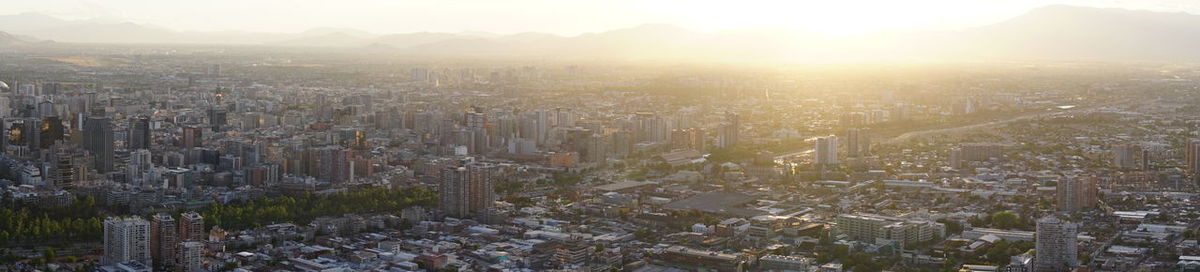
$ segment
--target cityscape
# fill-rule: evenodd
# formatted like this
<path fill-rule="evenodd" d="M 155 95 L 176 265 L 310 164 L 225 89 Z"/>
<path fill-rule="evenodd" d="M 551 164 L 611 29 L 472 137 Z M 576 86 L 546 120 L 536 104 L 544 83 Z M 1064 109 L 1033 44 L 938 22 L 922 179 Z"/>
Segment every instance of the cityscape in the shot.
<path fill-rule="evenodd" d="M 1021 10 L 995 21 L 950 31 L 901 28 L 920 22 L 888 17 L 860 27 L 810 28 L 823 34 L 787 36 L 778 29 L 744 30 L 754 16 L 644 21 L 639 0 L 573 5 L 520 0 L 503 9 L 478 0 L 392 6 L 386 1 L 346 1 L 347 8 L 331 8 L 312 0 L 299 0 L 285 11 L 254 9 L 270 1 L 214 1 L 211 8 L 231 13 L 188 12 L 189 5 L 127 0 L 86 4 L 69 1 L 15 4 L 0 16 L 0 271 L 388 271 L 736 272 L 755 271 L 1003 271 L 1200 271 L 1200 49 L 1200 6 L 1161 4 L 1111 6 L 1102 1 L 1033 2 L 1030 7 L 984 1 L 946 10 L 983 18 L 982 9 Z M 479 8 L 457 17 L 411 25 L 431 31 L 371 26 L 375 17 L 456 14 L 463 5 Z M 525 10 L 543 4 L 561 15 L 529 19 Z M 125 16 L 82 19 L 73 6 Z M 755 0 L 750 8 L 806 7 L 802 4 Z M 196 28 L 213 19 L 212 25 L 244 25 L 239 31 Z M 537 29 L 525 23 L 544 19 L 563 22 Z M 300 18 L 269 24 L 280 11 Z M 845 9 L 839 6 L 813 6 L 815 13 Z M 244 3 L 258 18 L 239 17 Z M 912 2 L 932 13 L 934 1 Z M 292 33 L 267 27 L 313 29 Z M 719 9 L 720 2 L 694 4 Z"/>

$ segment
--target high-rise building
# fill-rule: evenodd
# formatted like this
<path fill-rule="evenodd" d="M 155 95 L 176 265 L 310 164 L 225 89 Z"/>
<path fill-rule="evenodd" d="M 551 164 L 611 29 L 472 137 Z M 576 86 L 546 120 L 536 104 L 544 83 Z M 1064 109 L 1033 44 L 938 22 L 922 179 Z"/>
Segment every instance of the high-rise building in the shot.
<path fill-rule="evenodd" d="M 846 130 L 846 139 L 847 157 L 857 157 L 866 156 L 870 151 L 870 141 L 868 131 L 869 130 L 856 128 L 850 128 Z"/>
<path fill-rule="evenodd" d="M 836 136 L 820 137 L 816 141 L 814 153 L 814 163 L 820 165 L 834 165 L 838 164 L 838 154 L 837 148 L 838 144 L 838 140 Z"/>
<path fill-rule="evenodd" d="M 1078 265 L 1076 237 L 1077 237 L 1077 225 L 1051 215 L 1041 219 L 1036 222 L 1035 246 L 1036 255 L 1035 260 L 1035 271 L 1070 271 Z"/>
<path fill-rule="evenodd" d="M 179 242 L 176 247 L 178 259 L 177 265 L 175 271 L 188 272 L 197 272 L 204 271 L 201 258 L 202 258 L 204 249 L 204 244 L 196 241 Z"/>
<path fill-rule="evenodd" d="M 149 243 L 150 223 L 143 219 L 135 216 L 126 218 L 110 217 L 104 221 L 104 234 L 103 238 L 104 252 L 101 263 L 103 265 L 113 265 L 128 262 L 135 261 L 148 266 L 152 265 L 150 248 Z"/>
<path fill-rule="evenodd" d="M 1058 182 L 1056 186 L 1056 199 L 1058 210 L 1068 212 L 1072 212 L 1090 209 L 1095 207 L 1098 201 L 1098 188 L 1097 181 L 1098 177 L 1092 176 L 1086 177 L 1068 177 Z"/>
<path fill-rule="evenodd" d="M 175 219 L 170 215 L 165 213 L 160 213 L 153 216 L 150 226 L 150 237 L 149 235 L 150 250 L 153 262 L 162 265 L 170 265 L 176 263 L 176 246 L 179 244 L 178 229 Z"/>
<path fill-rule="evenodd" d="M 152 141 L 151 134 L 150 119 L 147 117 L 137 117 L 130 120 L 128 135 L 127 147 L 130 149 L 150 149 Z"/>
<path fill-rule="evenodd" d="M 441 171 L 441 181 L 439 185 L 440 207 L 446 214 L 454 216 L 471 216 L 481 212 L 485 212 L 491 209 L 495 200 L 494 187 L 492 177 L 495 167 L 491 165 L 479 163 L 474 163 L 464 166 L 448 166 Z"/>
<path fill-rule="evenodd" d="M 202 146 L 202 139 L 203 129 L 199 127 L 190 126 L 186 126 L 182 128 L 182 137 L 181 141 L 182 147 L 187 148 L 193 148 Z"/>
<path fill-rule="evenodd" d="M 114 170 L 114 134 L 112 124 L 110 119 L 106 117 L 88 117 L 84 124 L 84 147 L 92 154 L 94 161 L 94 168 L 101 173 L 107 173 Z"/>
<path fill-rule="evenodd" d="M 1113 146 L 1112 152 L 1113 154 L 1112 166 L 1115 168 L 1124 169 L 1130 169 L 1138 167 L 1138 163 L 1134 157 L 1140 153 L 1140 149 L 1138 146 L 1129 144 L 1118 144 Z"/>
<path fill-rule="evenodd" d="M 228 111 L 224 109 L 216 108 L 212 108 L 208 110 L 208 116 L 209 124 L 214 132 L 224 131 L 227 127 L 227 119 Z"/>
<path fill-rule="evenodd" d="M 193 211 L 182 213 L 179 223 L 179 241 L 203 241 L 205 236 L 204 223 L 204 218 L 199 214 Z"/>
<path fill-rule="evenodd" d="M 1188 173 L 1193 174 L 1200 174 L 1200 139 L 1189 139 L 1185 147 L 1185 159 Z"/>
<path fill-rule="evenodd" d="M 152 167 L 151 151 L 144 149 L 139 149 L 130 152 L 129 162 L 126 166 L 126 174 L 129 184 L 136 186 L 157 186 L 162 184 L 155 184 L 156 181 L 148 180 L 147 173 Z"/>

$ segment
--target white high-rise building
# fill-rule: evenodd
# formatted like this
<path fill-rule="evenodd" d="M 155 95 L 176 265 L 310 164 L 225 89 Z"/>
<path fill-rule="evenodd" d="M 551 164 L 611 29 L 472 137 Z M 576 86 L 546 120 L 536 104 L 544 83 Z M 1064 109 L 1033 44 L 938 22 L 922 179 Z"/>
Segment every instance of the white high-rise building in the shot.
<path fill-rule="evenodd" d="M 104 255 L 102 259 L 102 265 L 113 265 L 132 261 L 136 261 L 147 266 L 151 266 L 151 256 L 149 244 L 150 235 L 150 223 L 142 218 L 134 216 L 125 218 L 111 217 L 104 221 L 104 234 L 103 239 Z"/>
<path fill-rule="evenodd" d="M 202 258 L 204 250 L 204 244 L 199 242 L 191 241 L 179 243 L 177 247 L 178 251 L 178 266 L 175 271 L 188 272 L 193 272 L 204 271 L 201 258 Z"/>
<path fill-rule="evenodd" d="M 834 165 L 838 164 L 838 156 L 837 152 L 838 140 L 836 136 L 830 136 L 819 138 L 816 141 L 814 156 L 814 163 L 821 165 Z"/>
<path fill-rule="evenodd" d="M 1036 252 L 1035 263 L 1035 271 L 1069 271 L 1075 268 L 1079 263 L 1077 259 L 1077 225 L 1051 215 L 1038 220 L 1036 224 L 1036 241 L 1035 248 Z"/>

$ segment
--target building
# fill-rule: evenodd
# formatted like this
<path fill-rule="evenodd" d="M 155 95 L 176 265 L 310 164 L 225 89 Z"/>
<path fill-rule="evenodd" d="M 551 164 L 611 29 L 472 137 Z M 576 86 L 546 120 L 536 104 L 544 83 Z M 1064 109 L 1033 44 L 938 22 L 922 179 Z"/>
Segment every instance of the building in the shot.
<path fill-rule="evenodd" d="M 199 214 L 193 211 L 182 213 L 179 222 L 179 241 L 203 241 L 206 235 L 204 222 L 204 218 Z"/>
<path fill-rule="evenodd" d="M 814 260 L 810 258 L 797 256 L 787 256 L 770 254 L 760 257 L 758 261 L 760 270 L 765 271 L 811 271 Z"/>
<path fill-rule="evenodd" d="M 110 119 L 106 117 L 88 117 L 84 123 L 84 148 L 92 154 L 93 158 L 94 168 L 100 173 L 107 173 L 114 170 L 114 133 L 112 123 Z"/>
<path fill-rule="evenodd" d="M 150 250 L 153 262 L 162 265 L 168 265 L 176 263 L 176 255 L 177 251 L 175 247 L 179 242 L 177 221 L 171 215 L 164 213 L 159 213 L 154 215 L 150 223 L 150 232 L 149 236 Z"/>
<path fill-rule="evenodd" d="M 482 163 L 474 163 L 464 166 L 448 166 L 441 171 L 441 181 L 439 185 L 440 203 L 441 210 L 450 216 L 472 216 L 489 210 L 493 207 L 495 199 L 494 187 L 492 176 L 496 170 L 495 166 Z"/>
<path fill-rule="evenodd" d="M 202 260 L 204 249 L 204 244 L 196 241 L 188 241 L 186 242 L 182 242 L 177 245 L 178 253 L 177 251 L 178 261 L 175 271 L 186 272 L 197 272 L 204 271 L 202 264 Z"/>
<path fill-rule="evenodd" d="M 1034 262 L 1035 271 L 1041 272 L 1046 271 L 1069 271 L 1075 268 L 1079 263 L 1077 259 L 1077 225 L 1051 215 L 1037 221 L 1036 226 L 1036 236 L 1035 246 L 1036 256 Z"/>
<path fill-rule="evenodd" d="M 868 214 L 841 214 L 834 218 L 835 225 L 834 232 L 840 235 L 845 234 L 850 239 L 870 243 L 883 242 L 879 239 L 898 242 L 904 244 L 932 241 L 939 237 L 945 237 L 945 224 L 924 220 L 916 220 Z"/>
<path fill-rule="evenodd" d="M 1189 173 L 1194 175 L 1200 173 L 1200 139 L 1192 139 L 1187 142 L 1185 149 L 1185 156 L 1186 168 Z"/>
<path fill-rule="evenodd" d="M 1068 177 L 1058 182 L 1056 189 L 1056 201 L 1058 210 L 1066 212 L 1072 212 L 1085 210 L 1095 208 L 1098 202 L 1098 194 L 1097 177 L 1090 176 L 1088 177 Z"/>
<path fill-rule="evenodd" d="M 200 147 L 203 145 L 202 141 L 203 129 L 199 127 L 191 126 L 186 126 L 182 128 L 182 138 L 179 143 L 185 148 L 193 148 Z"/>
<path fill-rule="evenodd" d="M 1112 151 L 1113 155 L 1112 166 L 1119 169 L 1131 169 L 1139 166 L 1139 162 L 1135 160 L 1135 156 L 1142 151 L 1138 146 L 1129 144 L 1118 144 L 1113 146 Z"/>
<path fill-rule="evenodd" d="M 138 117 L 130 120 L 127 137 L 128 137 L 127 144 L 127 149 L 150 149 L 152 144 L 151 127 L 149 117 Z"/>
<path fill-rule="evenodd" d="M 837 148 L 838 144 L 838 140 L 836 136 L 829 136 L 827 137 L 818 138 L 816 141 L 814 156 L 814 163 L 820 165 L 838 165 L 838 152 Z"/>
<path fill-rule="evenodd" d="M 137 262 L 148 265 L 152 264 L 149 239 L 150 239 L 150 223 L 143 219 L 135 216 L 126 218 L 112 217 L 108 218 L 104 222 L 103 249 L 104 253 L 101 263 L 103 265 L 114 265 L 127 262 Z"/>
<path fill-rule="evenodd" d="M 870 141 L 868 131 L 867 129 L 851 128 L 846 130 L 846 148 L 847 157 L 851 157 L 855 158 L 865 156 L 870 153 Z"/>
<path fill-rule="evenodd" d="M 738 254 L 732 254 L 701 250 L 676 245 L 669 247 L 663 251 L 655 261 L 661 262 L 669 266 L 690 269 L 703 269 L 707 271 L 730 272 L 741 272 L 746 270 L 746 261 L 745 256 Z"/>
<path fill-rule="evenodd" d="M 1003 157 L 1006 145 L 991 143 L 966 143 L 951 149 L 949 153 L 951 166 L 955 168 L 962 168 L 964 163 L 975 161 L 983 161 L 995 158 L 999 158 Z"/>

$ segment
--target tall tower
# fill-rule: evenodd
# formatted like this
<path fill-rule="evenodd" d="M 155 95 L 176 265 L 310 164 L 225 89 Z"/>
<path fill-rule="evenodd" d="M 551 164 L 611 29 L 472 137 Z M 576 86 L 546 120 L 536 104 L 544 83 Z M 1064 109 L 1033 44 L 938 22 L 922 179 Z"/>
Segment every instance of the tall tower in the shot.
<path fill-rule="evenodd" d="M 1186 145 L 1185 150 L 1185 159 L 1187 168 L 1187 172 L 1194 175 L 1200 173 L 1200 139 L 1189 139 Z"/>
<path fill-rule="evenodd" d="M 1051 215 L 1038 220 L 1036 224 L 1036 240 L 1035 248 L 1036 252 L 1035 263 L 1035 271 L 1069 271 L 1078 266 L 1076 237 L 1077 235 L 1077 225 Z"/>
<path fill-rule="evenodd" d="M 203 241 L 205 236 L 204 223 L 204 218 L 199 214 L 193 211 L 189 211 L 182 214 L 180 219 L 179 230 L 180 241 Z"/>
<path fill-rule="evenodd" d="M 1074 212 L 1093 208 L 1096 206 L 1098 199 L 1097 177 L 1090 177 L 1068 177 L 1060 181 L 1056 186 L 1056 203 L 1059 211 L 1070 212 Z"/>
<path fill-rule="evenodd" d="M 175 219 L 170 215 L 165 213 L 160 213 L 153 216 L 150 226 L 150 249 L 153 261 L 161 265 L 170 265 L 176 263 L 176 246 L 179 244 L 178 229 Z"/>
<path fill-rule="evenodd" d="M 110 217 L 104 221 L 104 234 L 103 238 L 104 250 L 104 254 L 101 265 L 110 265 L 132 261 L 136 261 L 148 266 L 152 265 L 149 242 L 150 223 L 143 219 L 135 216 L 126 218 Z"/>
<path fill-rule="evenodd" d="M 477 213 L 488 211 L 493 207 L 495 199 L 494 186 L 492 179 L 495 167 L 489 164 L 473 163 L 465 166 L 450 166 L 442 169 L 442 179 L 439 185 L 440 207 L 446 214 L 454 216 L 471 216 Z"/>
<path fill-rule="evenodd" d="M 148 117 L 137 117 L 130 120 L 128 136 L 129 140 L 127 145 L 129 149 L 150 149 L 152 141 L 151 135 L 150 120 Z"/>
<path fill-rule="evenodd" d="M 88 117 L 84 124 L 84 147 L 94 156 L 94 166 L 97 171 L 101 173 L 107 173 L 114 170 L 114 136 L 113 127 L 110 119 L 106 117 Z"/>
<path fill-rule="evenodd" d="M 845 133 L 846 139 L 847 157 L 856 157 L 866 156 L 870 150 L 870 141 L 868 131 L 869 130 L 856 128 L 848 128 Z"/>
<path fill-rule="evenodd" d="M 838 164 L 837 145 L 838 140 L 836 136 L 829 136 L 827 137 L 818 138 L 816 141 L 814 153 L 814 162 L 819 165 L 834 165 Z"/>

